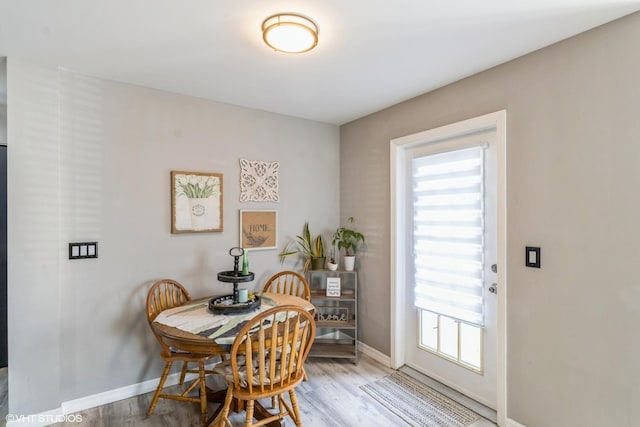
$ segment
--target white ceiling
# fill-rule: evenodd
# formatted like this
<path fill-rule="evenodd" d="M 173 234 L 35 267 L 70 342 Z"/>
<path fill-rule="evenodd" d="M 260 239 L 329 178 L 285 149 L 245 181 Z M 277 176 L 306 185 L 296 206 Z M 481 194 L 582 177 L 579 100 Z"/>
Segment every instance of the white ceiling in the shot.
<path fill-rule="evenodd" d="M 640 9 L 640 1 L 600 0 L 188 0 L 0 0 L 0 56 L 18 57 L 61 66 L 81 73 L 328 123 L 341 124 L 437 88 Z M 312 18 L 320 28 L 319 43 L 314 51 L 299 55 L 276 53 L 266 47 L 261 38 L 260 25 L 265 18 L 277 12 L 295 12 Z"/>

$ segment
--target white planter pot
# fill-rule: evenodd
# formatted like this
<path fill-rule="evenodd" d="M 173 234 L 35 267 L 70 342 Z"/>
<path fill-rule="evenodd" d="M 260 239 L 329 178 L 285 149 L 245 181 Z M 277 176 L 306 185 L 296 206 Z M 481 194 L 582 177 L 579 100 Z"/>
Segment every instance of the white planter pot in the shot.
<path fill-rule="evenodd" d="M 192 198 L 188 199 L 190 212 L 192 229 L 197 231 L 216 228 L 216 222 L 215 201 L 213 197 L 208 198 Z"/>
<path fill-rule="evenodd" d="M 355 256 L 344 256 L 343 261 L 344 259 L 344 269 L 347 271 L 353 271 L 355 266 Z"/>
<path fill-rule="evenodd" d="M 327 262 L 327 269 L 332 271 L 336 271 L 338 267 L 338 265 L 336 262 L 335 264 L 333 263 Z"/>

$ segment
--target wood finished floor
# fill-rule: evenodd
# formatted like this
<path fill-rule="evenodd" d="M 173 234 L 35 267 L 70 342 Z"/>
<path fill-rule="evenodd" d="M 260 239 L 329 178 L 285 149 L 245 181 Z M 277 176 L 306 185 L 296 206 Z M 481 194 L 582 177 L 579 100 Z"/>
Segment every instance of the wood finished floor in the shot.
<path fill-rule="evenodd" d="M 309 380 L 301 384 L 296 391 L 304 425 L 308 427 L 377 427 L 404 426 L 408 425 L 360 389 L 361 385 L 374 381 L 390 373 L 391 369 L 385 367 L 367 356 L 362 356 L 357 366 L 350 362 L 337 359 L 309 359 L 305 366 Z M 200 425 L 197 405 L 163 399 L 159 401 L 153 416 L 147 416 L 146 412 L 152 397 L 153 392 L 79 412 L 82 417 L 82 423 L 57 423 L 55 427 L 126 427 L 130 426 L 161 427 L 196 427 Z M 216 377 L 210 377 L 207 384 L 213 388 L 224 388 L 224 382 Z M 233 414 L 232 421 L 234 426 L 244 426 L 244 413 Z M 482 419 L 469 427 L 496 427 L 493 423 Z M 288 427 L 295 425 L 288 417 L 284 423 Z M 210 413 L 215 409 L 216 405 L 210 404 L 208 409 Z M 270 399 L 262 402 L 266 407 L 270 407 Z"/>
<path fill-rule="evenodd" d="M 0 427 L 6 426 L 6 422 L 5 418 L 8 412 L 8 368 L 4 367 L 0 369 Z"/>

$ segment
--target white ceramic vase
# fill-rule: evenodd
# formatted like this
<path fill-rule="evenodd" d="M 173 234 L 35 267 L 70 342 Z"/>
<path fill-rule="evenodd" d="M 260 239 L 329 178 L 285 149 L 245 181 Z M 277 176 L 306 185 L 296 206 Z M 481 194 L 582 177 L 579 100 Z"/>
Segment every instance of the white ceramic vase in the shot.
<path fill-rule="evenodd" d="M 203 230 L 215 228 L 215 202 L 213 197 L 208 198 L 189 198 L 189 206 L 191 219 L 192 230 Z"/>
<path fill-rule="evenodd" d="M 343 261 L 344 259 L 344 269 L 347 271 L 353 271 L 355 266 L 355 256 L 344 256 Z"/>

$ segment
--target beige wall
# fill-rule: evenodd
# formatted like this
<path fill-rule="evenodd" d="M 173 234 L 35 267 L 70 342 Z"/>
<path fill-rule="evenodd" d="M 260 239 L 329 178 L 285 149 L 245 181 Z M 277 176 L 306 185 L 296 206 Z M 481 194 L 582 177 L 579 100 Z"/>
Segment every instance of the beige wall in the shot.
<path fill-rule="evenodd" d="M 217 282 L 215 273 L 234 267 L 228 249 L 239 244 L 238 209 L 275 209 L 279 212 L 278 247 L 299 233 L 307 220 L 315 233 L 332 231 L 339 221 L 339 128 L 331 125 L 227 105 L 99 79 L 8 58 L 9 255 L 9 414 L 33 414 L 58 408 L 62 403 L 158 378 L 162 369 L 158 346 L 148 328 L 144 314 L 145 294 L 153 281 L 169 276 L 185 284 L 194 297 L 230 292 L 230 285 Z M 224 174 L 224 231 L 220 233 L 170 234 L 170 170 L 217 172 Z M 279 203 L 239 203 L 239 158 L 279 162 Z M 250 252 L 250 267 L 257 277 L 249 286 L 260 290 L 266 278 L 281 268 L 276 250 Z M 98 260 L 67 260 L 67 242 L 99 241 Z"/>
<path fill-rule="evenodd" d="M 354 215 L 369 239 L 361 260 L 363 322 L 362 341 L 384 353 L 390 354 L 389 299 L 389 140 L 501 109 L 507 109 L 508 345 L 508 417 L 529 427 L 632 427 L 640 420 L 640 340 L 636 331 L 640 308 L 640 288 L 637 270 L 640 259 L 640 54 L 640 13 L 635 14 L 341 127 L 341 218 Z M 542 246 L 541 270 L 524 267 L 524 246 Z"/>

